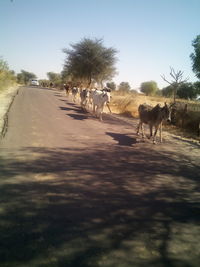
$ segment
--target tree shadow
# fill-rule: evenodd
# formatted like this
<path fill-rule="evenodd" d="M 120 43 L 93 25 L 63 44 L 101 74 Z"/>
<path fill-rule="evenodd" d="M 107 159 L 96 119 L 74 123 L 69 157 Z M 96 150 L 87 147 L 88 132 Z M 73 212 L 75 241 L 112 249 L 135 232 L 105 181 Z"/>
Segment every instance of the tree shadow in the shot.
<path fill-rule="evenodd" d="M 110 136 L 119 143 L 118 144 L 118 145 L 123 146 L 131 146 L 137 142 L 136 139 L 125 134 L 118 133 L 106 132 L 106 134 Z"/>
<path fill-rule="evenodd" d="M 199 266 L 200 218 L 199 193 L 198 189 L 199 181 L 196 177 L 199 173 L 198 167 L 191 163 L 186 164 L 174 159 L 174 153 L 159 152 L 149 149 L 143 150 L 139 147 L 130 148 L 129 146 L 111 146 L 103 145 L 99 147 L 94 147 L 87 150 L 83 149 L 74 150 L 66 147 L 54 149 L 32 147 L 20 149 L 22 151 L 1 154 L 0 166 L 1 172 L 0 178 L 1 222 L 0 226 L 1 246 L 0 254 L 1 266 L 117 266 Z"/>
<path fill-rule="evenodd" d="M 176 142 L 176 140 L 180 141 L 180 140 L 185 143 L 189 144 L 189 145 L 194 147 L 195 148 L 200 148 L 200 142 L 196 141 L 194 143 L 194 141 L 189 139 L 185 139 L 179 136 L 174 136 L 176 135 L 172 136 L 172 137 Z"/>

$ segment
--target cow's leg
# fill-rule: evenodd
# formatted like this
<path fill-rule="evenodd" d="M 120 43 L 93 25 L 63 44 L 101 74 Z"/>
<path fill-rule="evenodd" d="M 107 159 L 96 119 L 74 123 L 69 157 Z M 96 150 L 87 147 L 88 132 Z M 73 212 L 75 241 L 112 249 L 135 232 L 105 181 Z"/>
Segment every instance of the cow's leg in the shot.
<path fill-rule="evenodd" d="M 139 121 L 137 128 L 136 134 L 139 135 L 140 130 L 141 126 L 141 123 L 143 122 Z"/>
<path fill-rule="evenodd" d="M 81 102 L 80 102 L 82 110 L 85 111 L 85 106 L 84 101 L 85 100 L 81 99 Z"/>
<path fill-rule="evenodd" d="M 99 116 L 99 120 L 102 121 L 102 111 L 100 109 Z"/>
<path fill-rule="evenodd" d="M 93 115 L 95 115 L 95 104 L 93 102 Z"/>
<path fill-rule="evenodd" d="M 160 141 L 162 144 L 162 121 L 160 124 Z"/>
<path fill-rule="evenodd" d="M 144 125 L 141 121 L 141 128 L 142 134 L 142 138 L 145 138 L 144 127 Z"/>
<path fill-rule="evenodd" d="M 159 124 L 157 125 L 155 125 L 155 131 L 153 137 L 153 143 L 156 144 L 156 135 L 158 130 Z"/>
<path fill-rule="evenodd" d="M 85 99 L 85 105 L 84 103 L 85 107 L 85 110 L 87 110 L 88 105 L 88 101 L 89 100 Z"/>
<path fill-rule="evenodd" d="M 100 107 L 98 105 L 96 108 L 96 117 L 100 119 L 101 121 L 100 116 L 101 116 L 100 113 Z"/>
<path fill-rule="evenodd" d="M 149 138 L 150 140 L 153 135 L 153 127 L 150 123 L 149 127 L 150 133 L 150 134 Z"/>
<path fill-rule="evenodd" d="M 99 117 L 100 121 L 102 121 L 103 107 L 100 107 L 99 110 Z"/>

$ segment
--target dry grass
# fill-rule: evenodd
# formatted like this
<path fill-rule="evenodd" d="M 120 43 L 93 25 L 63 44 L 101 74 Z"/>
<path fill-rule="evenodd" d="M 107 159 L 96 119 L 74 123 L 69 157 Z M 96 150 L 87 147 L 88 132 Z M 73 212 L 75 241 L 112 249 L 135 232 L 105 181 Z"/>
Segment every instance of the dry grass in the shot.
<path fill-rule="evenodd" d="M 165 101 L 166 103 L 170 103 L 172 99 L 160 97 L 153 97 L 137 94 L 133 94 L 119 95 L 116 91 L 113 95 L 112 103 L 111 104 L 112 110 L 114 110 L 114 112 L 122 114 L 127 115 L 134 117 L 138 117 L 138 107 L 140 104 L 144 104 L 145 103 L 154 106 L 157 104 L 164 105 Z"/>

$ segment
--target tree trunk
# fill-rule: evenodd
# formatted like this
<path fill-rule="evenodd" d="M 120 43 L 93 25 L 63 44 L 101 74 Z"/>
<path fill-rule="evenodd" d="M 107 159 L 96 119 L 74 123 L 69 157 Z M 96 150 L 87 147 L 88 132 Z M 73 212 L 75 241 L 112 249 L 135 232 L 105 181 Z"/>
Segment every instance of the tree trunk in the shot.
<path fill-rule="evenodd" d="M 177 88 L 179 87 L 176 85 L 174 85 L 174 94 L 173 96 L 174 100 L 174 104 L 176 102 Z"/>

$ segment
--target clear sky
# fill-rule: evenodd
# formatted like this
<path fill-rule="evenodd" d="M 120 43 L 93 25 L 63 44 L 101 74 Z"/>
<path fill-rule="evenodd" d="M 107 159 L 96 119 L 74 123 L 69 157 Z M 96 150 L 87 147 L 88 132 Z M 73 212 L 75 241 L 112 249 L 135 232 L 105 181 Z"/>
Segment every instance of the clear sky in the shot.
<path fill-rule="evenodd" d="M 46 78 L 46 73 L 50 71 L 55 72 L 62 72 L 65 55 L 62 51 L 63 48 L 69 48 L 71 43 L 76 43 L 85 37 L 92 38 L 102 38 L 103 42 L 106 47 L 115 47 L 118 51 L 117 56 L 118 60 L 116 65 L 118 73 L 113 80 L 118 84 L 123 81 L 129 82 L 132 88 L 138 88 L 142 82 L 155 80 L 160 88 L 169 85 L 159 76 L 163 74 L 168 78 L 171 65 L 176 70 L 183 70 L 185 77 L 189 77 L 189 81 L 193 82 L 197 80 L 192 70 L 192 64 L 189 56 L 193 52 L 192 41 L 200 32 L 200 0 L 0 0 L 0 54 L 8 63 L 10 67 L 18 73 L 23 69 L 35 73 L 39 79 Z"/>

